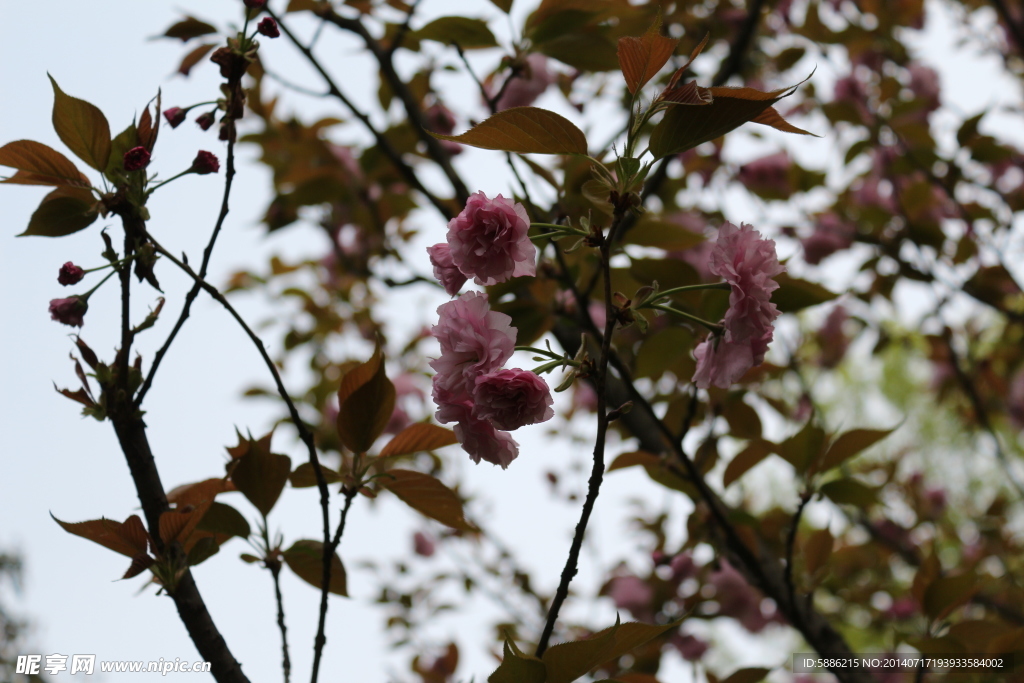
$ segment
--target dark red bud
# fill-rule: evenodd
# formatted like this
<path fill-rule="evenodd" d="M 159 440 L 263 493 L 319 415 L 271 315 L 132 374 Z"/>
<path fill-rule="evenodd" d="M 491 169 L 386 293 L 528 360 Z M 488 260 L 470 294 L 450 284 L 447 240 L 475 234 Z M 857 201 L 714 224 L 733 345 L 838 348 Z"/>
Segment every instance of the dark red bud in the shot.
<path fill-rule="evenodd" d="M 244 0 L 245 6 L 251 9 L 259 9 L 263 8 L 266 4 L 266 0 Z"/>
<path fill-rule="evenodd" d="M 280 36 L 280 32 L 276 21 L 270 17 L 264 17 L 259 23 L 257 27 L 257 32 L 269 38 L 276 38 Z"/>
<path fill-rule="evenodd" d="M 175 128 L 182 123 L 186 119 L 187 111 L 178 107 L 173 107 L 164 111 L 163 114 L 169 125 L 173 128 Z"/>
<path fill-rule="evenodd" d="M 50 300 L 49 311 L 51 315 L 51 319 L 60 322 L 65 325 L 81 327 L 84 323 L 84 315 L 89 307 L 86 299 L 77 295 L 75 295 L 67 298 Z"/>
<path fill-rule="evenodd" d="M 148 166 L 150 159 L 150 152 L 144 147 L 138 146 L 125 153 L 123 159 L 123 163 L 125 171 L 135 171 L 143 169 Z"/>
<path fill-rule="evenodd" d="M 190 170 L 197 174 L 204 175 L 218 172 L 220 167 L 218 158 L 211 152 L 202 150 L 197 153 Z"/>
<path fill-rule="evenodd" d="M 58 282 L 62 285 L 67 286 L 75 284 L 81 281 L 84 277 L 85 273 L 83 269 L 69 261 L 64 264 L 60 269 L 58 278 Z"/>
<path fill-rule="evenodd" d="M 215 116 L 214 112 L 208 112 L 197 117 L 195 121 L 203 131 L 207 131 L 215 122 Z"/>

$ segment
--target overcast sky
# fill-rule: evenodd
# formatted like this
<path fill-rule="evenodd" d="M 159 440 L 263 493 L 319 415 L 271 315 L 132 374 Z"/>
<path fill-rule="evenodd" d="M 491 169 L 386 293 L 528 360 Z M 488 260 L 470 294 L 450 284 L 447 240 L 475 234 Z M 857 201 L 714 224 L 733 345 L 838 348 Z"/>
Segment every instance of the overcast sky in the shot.
<path fill-rule="evenodd" d="M 57 285 L 57 269 L 68 259 L 88 268 L 101 265 L 99 228 L 109 224 L 115 236 L 120 227 L 109 218 L 70 238 L 16 238 L 46 189 L 4 185 L 2 192 L 0 267 L 4 320 L 0 330 L 3 370 L 4 476 L 0 478 L 0 549 L 20 552 L 27 569 L 22 593 L 3 600 L 33 622 L 30 654 L 96 654 L 99 660 L 197 659 L 171 601 L 142 586 L 144 577 L 118 582 L 127 559 L 60 530 L 49 514 L 72 522 L 104 516 L 121 520 L 138 510 L 137 498 L 110 424 L 79 418 L 77 406 L 54 392 L 53 385 L 77 387 L 68 354 L 73 346 L 68 329 L 48 319 L 47 301 L 80 290 Z M 156 3 L 116 0 L 87 3 L 53 0 L 43 3 L 7 3 L 5 40 L 0 42 L 0 142 L 31 138 L 65 151 L 50 125 L 51 92 L 48 71 L 68 93 L 99 105 L 116 133 L 162 88 L 165 107 L 213 99 L 218 78 L 208 64 L 189 81 L 172 74 L 184 51 L 178 41 L 150 40 L 186 12 L 222 26 L 241 17 L 237 1 Z M 165 488 L 222 474 L 225 446 L 234 443 L 235 427 L 262 434 L 277 414 L 267 403 L 239 400 L 242 388 L 269 380 L 249 341 L 218 306 L 202 295 L 146 400 L 148 430 Z M 552 447 L 544 426 L 517 431 L 523 454 L 506 472 L 488 465 L 474 466 L 459 452 L 454 459 L 470 491 L 494 503 L 477 502 L 470 510 L 521 554 L 542 590 L 554 589 L 579 509 L 552 502 L 545 489 L 543 471 L 588 460 L 586 444 Z M 332 598 L 322 679 L 373 683 L 412 678 L 383 636 L 384 614 L 372 604 L 379 582 L 358 560 L 409 556 L 413 530 L 432 528 L 386 496 L 372 506 L 358 498 L 340 550 L 349 570 L 350 600 Z M 236 558 L 250 548 L 236 538 L 194 573 L 212 616 L 253 681 L 279 680 L 280 647 L 269 574 Z M 209 280 L 222 284 L 237 267 L 261 268 L 270 254 L 322 256 L 326 246 L 318 231 L 296 227 L 267 238 L 258 225 L 270 188 L 267 170 L 251 162 L 255 150 L 243 146 L 231 213 L 217 247 Z M 608 569 L 629 555 L 636 571 L 648 570 L 625 521 L 627 498 L 653 495 L 652 508 L 668 503 L 679 520 L 686 509 L 681 500 L 648 485 L 632 471 L 608 476 L 593 522 L 594 535 L 574 588 L 591 595 Z M 222 176 L 188 176 L 152 199 L 150 229 L 171 250 L 188 252 L 196 263 L 219 206 Z M 471 612 L 434 622 L 421 639 L 439 646 L 456 637 L 462 646 L 461 678 L 483 681 L 497 663 L 486 652 L 490 623 L 505 616 L 492 602 L 477 599 Z M 283 576 L 294 680 L 308 679 L 319 594 L 286 571 Z M 199 148 L 224 156 L 214 131 L 204 134 L 190 122 L 176 130 L 162 129 L 152 165 L 165 177 L 187 167 Z M 314 492 L 287 490 L 270 519 L 290 540 L 320 537 L 318 501 Z M 957 100 L 970 112 L 999 95 L 999 86 L 978 92 L 977 61 L 953 64 L 941 30 L 927 51 L 944 59 L 944 97 L 973 92 L 973 100 Z M 109 360 L 119 332 L 114 282 L 92 298 L 82 338 Z M 349 92 L 365 101 L 376 94 L 375 69 L 354 49 L 325 52 L 325 59 Z M 146 368 L 175 318 L 188 283 L 165 263 L 157 271 L 169 299 L 161 322 L 139 340 Z M 459 158 L 460 167 L 490 195 L 508 191 L 507 178 L 494 171 L 493 153 L 472 151 Z M 439 297 L 426 288 L 404 290 L 388 315 L 427 324 Z M 303 84 L 320 85 L 283 40 L 263 42 L 266 61 Z M 496 18 L 500 13 L 487 1 L 425 0 L 423 16 L 453 14 Z M 711 653 L 712 661 L 777 665 L 760 650 L 743 649 L 728 630 Z M 268 315 L 261 295 L 241 295 L 232 299 L 250 322 Z M 570 605 L 577 615 L 613 622 L 610 600 Z M 289 429 L 281 428 L 273 444 L 297 463 L 306 459 Z M 435 214 L 418 216 L 425 244 L 441 240 L 445 226 Z M 338 110 L 331 104 L 300 98 L 304 118 Z M 139 286 L 134 302 L 138 318 L 155 302 L 156 293 Z M 801 140 L 800 156 L 828 152 L 831 142 Z M 664 680 L 688 680 L 690 670 L 673 658 Z M 252 519 L 255 511 L 236 493 L 224 498 Z M 363 133 L 345 128 L 342 142 L 359 141 Z M 498 51 L 474 58 L 493 67 Z M 586 477 L 581 473 L 569 482 L 582 492 Z M 503 19 L 492 24 L 497 34 L 507 34 Z M 280 338 L 271 330 L 265 337 L 273 348 Z M 545 104 L 566 111 L 553 95 Z M 782 481 L 785 469 L 765 473 Z M 450 559 L 430 560 L 439 569 Z"/>

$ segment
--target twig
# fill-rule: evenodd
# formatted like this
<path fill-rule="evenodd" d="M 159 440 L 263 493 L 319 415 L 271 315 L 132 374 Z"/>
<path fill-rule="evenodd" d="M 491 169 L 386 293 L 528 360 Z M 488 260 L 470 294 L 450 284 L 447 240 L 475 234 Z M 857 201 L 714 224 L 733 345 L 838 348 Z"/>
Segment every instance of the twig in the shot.
<path fill-rule="evenodd" d="M 282 665 L 284 680 L 285 683 L 289 683 L 290 679 L 291 666 L 285 621 L 283 601 L 279 578 L 281 567 L 279 561 L 270 567 L 274 585 L 277 608 L 277 623 L 281 634 L 282 642 Z"/>
<path fill-rule="evenodd" d="M 268 8 L 267 13 L 277 20 L 279 27 L 322 77 L 327 85 L 329 94 L 339 100 L 364 126 L 374 137 L 381 150 L 392 162 L 396 169 L 409 184 L 427 198 L 448 220 L 455 216 L 451 207 L 431 192 L 422 184 L 414 170 L 402 157 L 387 138 L 376 128 L 365 113 L 356 108 L 355 104 L 343 93 L 309 48 L 303 45 L 277 15 Z"/>
<path fill-rule="evenodd" d="M 410 23 L 421 0 L 414 0 L 410 6 L 409 10 L 405 19 L 396 32 L 393 40 L 386 53 L 388 60 L 392 60 L 395 53 L 403 41 L 410 27 Z M 326 17 L 322 20 L 326 23 Z"/>
<path fill-rule="evenodd" d="M 612 336 L 616 322 L 616 312 L 612 298 L 610 256 L 616 230 L 622 221 L 624 209 L 617 209 L 614 219 L 607 235 L 601 241 L 600 251 L 605 293 L 606 319 L 600 354 L 594 375 L 597 398 L 597 431 L 593 456 L 594 461 L 588 484 L 588 490 L 560 582 L 549 610 L 546 622 L 535 652 L 535 657 L 541 657 L 547 648 L 560 609 L 568 594 L 569 585 L 578 570 L 578 561 L 588 522 L 600 490 L 605 469 L 604 456 L 605 443 L 609 421 L 605 385 L 608 369 Z"/>
<path fill-rule="evenodd" d="M 1009 29 L 1017 45 L 1018 51 L 1024 54 L 1024 29 L 1016 22 L 1014 17 L 1010 14 L 1009 9 L 1003 0 L 991 0 L 999 15 Z"/>
<path fill-rule="evenodd" d="M 422 110 L 419 103 L 406 84 L 396 73 L 391 57 L 358 19 L 349 19 L 337 14 L 329 4 L 324 4 L 323 9 L 318 9 L 317 13 L 328 21 L 343 29 L 354 33 L 362 38 L 367 47 L 377 60 L 381 68 L 381 72 L 393 92 L 403 104 L 409 121 L 417 135 L 424 144 L 430 157 L 439 165 L 453 187 L 458 203 L 463 205 L 468 199 L 470 194 L 466 186 L 451 164 L 451 158 L 438 141 L 430 135 L 426 128 Z M 311 55 L 307 53 L 307 58 L 312 59 Z"/>
<path fill-rule="evenodd" d="M 229 211 L 229 200 L 235 175 L 234 154 L 234 141 L 229 138 L 227 146 L 224 190 L 219 214 L 213 230 L 206 246 L 197 281 L 186 295 L 184 304 L 178 319 L 164 343 L 157 352 L 149 372 L 135 399 L 136 407 L 141 406 L 146 394 L 151 387 L 156 373 L 164 357 L 190 314 L 191 307 L 200 290 L 199 281 L 205 278 L 215 244 Z"/>
<path fill-rule="evenodd" d="M 178 259 L 143 230 L 143 234 L 153 243 L 155 249 L 193 279 L 197 285 L 223 306 L 242 328 L 255 346 L 273 377 L 278 393 L 287 406 L 292 421 L 301 439 L 307 447 L 309 455 L 309 461 L 313 468 L 320 496 L 325 549 L 331 546 L 329 503 L 330 495 L 317 453 L 313 436 L 299 415 L 297 408 L 286 389 L 276 365 L 270 357 L 262 341 L 218 289 L 201 278 L 185 263 Z M 316 639 L 314 663 L 314 683 L 323 646 L 326 640 L 324 633 L 328 591 L 330 583 L 331 567 L 330 563 L 331 555 L 325 552 L 321 594 L 321 618 Z"/>

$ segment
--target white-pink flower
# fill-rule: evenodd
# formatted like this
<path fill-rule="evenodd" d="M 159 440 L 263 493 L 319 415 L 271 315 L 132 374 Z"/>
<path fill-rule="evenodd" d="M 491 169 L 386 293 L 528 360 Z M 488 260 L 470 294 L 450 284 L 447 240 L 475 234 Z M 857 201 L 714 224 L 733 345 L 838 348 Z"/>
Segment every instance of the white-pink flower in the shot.
<path fill-rule="evenodd" d="M 430 331 L 441 345 L 441 357 L 430 362 L 431 367 L 438 373 L 435 379 L 435 399 L 438 386 L 456 400 L 462 397 L 468 398 L 473 392 L 476 377 L 501 367 L 511 357 L 515 345 L 516 331 L 510 324 L 512 319 L 507 315 L 490 310 L 486 293 L 468 292 L 460 297 L 438 307 L 439 321 Z"/>
<path fill-rule="evenodd" d="M 453 264 L 467 277 L 473 277 L 476 284 L 487 286 L 506 281 L 511 277 L 532 276 L 536 274 L 537 250 L 527 235 L 530 223 L 526 210 L 521 204 L 515 203 L 499 194 L 492 201 L 480 190 L 470 197 L 463 211 L 449 222 L 447 238 Z"/>
<path fill-rule="evenodd" d="M 710 338 L 698 346 L 694 353 L 698 362 L 693 380 L 698 387 L 707 389 L 711 384 L 726 389 L 753 366 L 761 363 L 773 336 L 773 323 L 779 314 L 777 307 L 770 302 L 771 292 L 780 286 L 771 278 L 786 270 L 778 261 L 773 240 L 764 239 L 750 225 L 742 224 L 739 228 L 726 222 L 719 231 L 718 239 L 712 250 L 709 269 L 731 285 L 730 306 L 722 322 L 725 329 L 720 338 Z"/>
<path fill-rule="evenodd" d="M 489 421 L 494 427 L 504 430 L 514 430 L 529 424 L 535 424 L 549 420 L 554 414 L 550 390 L 545 380 L 532 372 L 519 369 L 501 369 L 476 377 L 473 398 L 475 417 Z"/>
<path fill-rule="evenodd" d="M 427 248 L 430 261 L 433 267 L 433 276 L 442 284 L 447 294 L 455 296 L 468 279 L 453 262 L 449 245 L 445 243 L 439 243 Z"/>

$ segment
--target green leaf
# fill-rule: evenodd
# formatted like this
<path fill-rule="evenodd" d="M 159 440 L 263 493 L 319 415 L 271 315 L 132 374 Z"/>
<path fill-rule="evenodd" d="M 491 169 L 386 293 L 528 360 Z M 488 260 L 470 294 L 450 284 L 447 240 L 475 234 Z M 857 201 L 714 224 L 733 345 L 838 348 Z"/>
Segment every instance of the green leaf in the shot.
<path fill-rule="evenodd" d="M 418 472 L 401 469 L 391 469 L 378 479 L 381 486 L 389 490 L 405 503 L 422 514 L 453 528 L 465 531 L 475 531 L 475 529 L 464 517 L 462 502 L 454 492 L 434 477 Z"/>
<path fill-rule="evenodd" d="M 339 392 L 339 412 L 336 421 L 339 437 L 345 447 L 356 453 L 366 453 L 386 427 L 394 411 L 395 399 L 395 388 L 386 375 L 383 357 L 378 346 L 370 360 L 349 371 L 343 378 Z"/>
<path fill-rule="evenodd" d="M 511 639 L 506 639 L 504 646 L 504 654 L 501 664 L 488 678 L 488 683 L 546 683 L 546 671 L 544 663 L 535 657 L 522 653 Z"/>
<path fill-rule="evenodd" d="M 269 449 L 269 439 L 257 441 L 250 441 L 250 447 L 245 455 L 230 463 L 231 471 L 230 478 L 238 490 L 265 516 L 271 511 L 279 497 L 291 472 L 291 459 L 285 455 L 271 453 Z"/>
<path fill-rule="evenodd" d="M 136 125 L 132 123 L 111 141 L 111 152 L 107 166 L 104 170 L 105 177 L 113 183 L 119 183 L 124 176 L 123 159 L 125 153 L 139 144 L 139 135 Z"/>
<path fill-rule="evenodd" d="M 51 75 L 50 77 L 55 97 L 52 115 L 52 121 L 54 128 L 61 140 L 73 153 L 93 168 L 101 172 L 106 169 L 111 149 L 111 136 L 108 122 L 102 112 L 89 102 L 69 96 L 62 91 Z"/>
<path fill-rule="evenodd" d="M 582 71 L 599 72 L 616 70 L 618 66 L 615 43 L 600 31 L 584 29 L 580 31 L 567 32 L 563 30 L 556 36 L 535 44 L 535 50 L 545 55 Z"/>
<path fill-rule="evenodd" d="M 967 573 L 957 576 L 942 577 L 931 582 L 924 594 L 923 607 L 926 615 L 936 620 L 946 616 L 954 609 L 965 602 L 976 592 L 981 588 L 977 576 L 972 573 Z"/>
<path fill-rule="evenodd" d="M 656 159 L 680 153 L 717 138 L 745 123 L 756 119 L 778 101 L 794 92 L 797 85 L 772 91 L 764 92 L 751 88 L 712 87 L 708 89 L 714 100 L 704 106 L 673 106 L 667 110 L 662 121 L 657 124 L 652 132 L 649 143 L 650 150 Z M 758 122 L 775 127 L 782 125 L 769 115 Z"/>
<path fill-rule="evenodd" d="M 293 572 L 305 581 L 320 590 L 323 583 L 323 561 L 324 547 L 322 542 L 311 540 L 299 540 L 282 553 L 286 563 Z M 331 559 L 331 572 L 328 592 L 348 598 L 346 571 L 340 558 L 335 552 Z"/>
<path fill-rule="evenodd" d="M 854 429 L 842 434 L 832 442 L 823 459 L 820 471 L 823 472 L 839 465 L 846 460 L 858 454 L 886 437 L 894 431 L 894 429 L 886 430 Z"/>
<path fill-rule="evenodd" d="M 471 146 L 486 149 L 515 152 L 522 154 L 530 153 L 549 154 L 587 154 L 587 144 L 585 136 L 572 122 L 553 112 L 535 107 L 517 107 L 498 112 L 461 135 L 449 136 L 431 133 L 436 138 L 454 141 Z"/>
<path fill-rule="evenodd" d="M 413 33 L 420 40 L 432 40 L 448 45 L 456 44 L 463 49 L 486 48 L 498 46 L 497 40 L 484 20 L 458 16 L 447 16 L 437 18 Z"/>
<path fill-rule="evenodd" d="M 422 451 L 431 451 L 439 448 L 457 443 L 457 438 L 452 430 L 428 423 L 415 423 L 398 433 L 383 449 L 380 453 L 381 458 L 413 454 Z"/>
<path fill-rule="evenodd" d="M 857 480 L 852 478 L 841 478 L 825 484 L 820 488 L 819 492 L 838 504 L 847 504 L 859 507 L 864 510 L 877 503 L 877 491 Z"/>
<path fill-rule="evenodd" d="M 214 538 L 209 536 L 206 536 L 199 539 L 189 550 L 187 554 L 187 565 L 191 567 L 199 564 L 203 562 L 219 552 L 219 546 Z"/>
<path fill-rule="evenodd" d="M 17 236 L 35 236 L 58 237 L 69 235 L 79 231 L 91 225 L 98 218 L 97 201 L 89 190 L 70 186 L 59 186 L 45 197 L 33 214 L 25 231 Z"/>
<path fill-rule="evenodd" d="M 90 182 L 67 157 L 44 144 L 29 140 L 19 140 L 7 144 L 0 148 L 0 165 L 18 169 L 16 174 L 0 182 L 14 184 L 59 186 L 68 185 L 83 188 L 90 188 Z"/>
<path fill-rule="evenodd" d="M 840 296 L 818 284 L 790 276 L 786 273 L 782 273 L 773 278 L 781 286 L 771 294 L 771 300 L 778 308 L 780 312 L 787 313 L 794 312 L 832 300 Z"/>
<path fill-rule="evenodd" d="M 834 539 L 830 531 L 826 528 L 814 531 L 803 545 L 803 556 L 805 569 L 808 575 L 813 575 L 826 564 L 833 550 L 834 544 Z"/>

